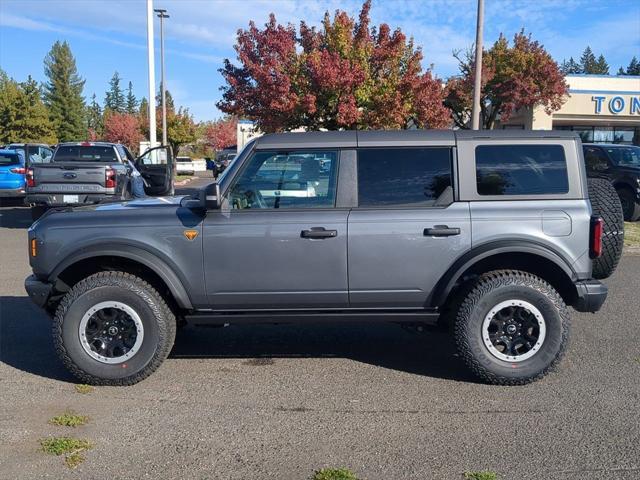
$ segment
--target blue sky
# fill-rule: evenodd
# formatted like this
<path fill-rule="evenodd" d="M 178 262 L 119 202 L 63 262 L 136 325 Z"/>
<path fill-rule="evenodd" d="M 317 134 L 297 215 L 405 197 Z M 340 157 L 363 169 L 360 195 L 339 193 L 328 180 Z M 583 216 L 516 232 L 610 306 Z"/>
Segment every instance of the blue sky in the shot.
<path fill-rule="evenodd" d="M 0 67 L 17 80 L 24 80 L 29 73 L 40 82 L 44 80 L 42 60 L 57 39 L 68 41 L 76 58 L 79 72 L 86 80 L 85 95 L 88 99 L 94 92 L 102 103 L 109 79 L 117 69 L 126 84 L 130 79 L 138 96 L 147 95 L 146 44 L 146 0 L 0 0 Z M 250 20 L 263 25 L 272 11 L 281 23 L 305 21 L 317 25 L 327 10 L 332 12 L 339 8 L 357 16 L 362 1 L 355 0 L 154 0 L 154 8 L 166 8 L 171 17 L 166 22 L 166 40 L 167 84 L 177 103 L 189 107 L 198 121 L 218 118 L 222 115 L 215 107 L 223 80 L 217 70 L 225 57 L 235 59 L 234 45 L 236 30 L 247 27 Z M 590 45 L 596 54 L 603 53 L 609 62 L 611 73 L 615 73 L 620 65 L 626 66 L 633 55 L 640 57 L 640 0 L 485 0 L 485 43 L 492 43 L 502 31 L 510 36 L 523 28 L 543 44 L 558 61 L 571 56 L 578 58 L 586 45 Z M 437 75 L 444 78 L 456 73 L 456 63 L 450 52 L 471 46 L 474 39 L 476 8 L 475 0 L 374 0 L 371 15 L 374 24 L 386 22 L 393 28 L 399 27 L 423 48 L 425 68 L 432 64 Z M 159 62 L 156 75 L 159 81 Z M 160 32 L 156 22 L 156 36 Z"/>

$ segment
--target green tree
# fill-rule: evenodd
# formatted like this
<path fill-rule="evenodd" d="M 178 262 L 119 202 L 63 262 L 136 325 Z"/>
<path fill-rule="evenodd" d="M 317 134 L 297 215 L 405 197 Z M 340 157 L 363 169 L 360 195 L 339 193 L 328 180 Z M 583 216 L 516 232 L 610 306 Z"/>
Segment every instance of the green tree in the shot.
<path fill-rule="evenodd" d="M 15 142 L 36 142 L 55 143 L 56 139 L 52 124 L 49 118 L 49 114 L 41 98 L 41 92 L 37 83 L 29 76 L 26 82 L 18 83 L 7 76 L 5 72 L 0 70 L 0 142 L 4 143 Z"/>
<path fill-rule="evenodd" d="M 147 140 L 149 136 L 149 104 L 146 97 L 142 97 L 140 101 L 138 112 L 138 117 L 139 127 L 142 134 Z"/>
<path fill-rule="evenodd" d="M 589 46 L 587 46 L 584 51 L 580 59 L 580 63 L 579 64 L 581 69 L 581 73 L 590 74 L 594 73 L 597 68 L 597 61 L 595 56 L 593 52 Z"/>
<path fill-rule="evenodd" d="M 563 61 L 560 68 L 564 75 L 573 74 L 578 74 L 583 73 L 580 65 L 571 57 L 570 57 L 569 61 Z"/>
<path fill-rule="evenodd" d="M 182 146 L 196 141 L 197 137 L 197 127 L 192 117 L 187 108 L 180 107 L 177 112 L 167 110 L 167 140 L 172 148 L 174 156 L 178 155 L 179 151 Z M 161 134 L 161 127 L 158 127 L 158 133 Z M 158 119 L 160 118 L 158 114 Z"/>
<path fill-rule="evenodd" d="M 608 75 L 609 73 L 609 66 L 605 58 L 602 54 L 600 54 L 596 61 L 594 71 L 590 72 L 594 74 Z"/>
<path fill-rule="evenodd" d="M 640 76 L 640 63 L 635 56 L 634 56 L 625 70 L 624 68 L 620 67 L 617 73 L 619 75 L 627 75 Z"/>
<path fill-rule="evenodd" d="M 97 101 L 95 93 L 91 97 L 91 102 L 87 108 L 87 115 L 86 113 L 87 122 L 88 138 L 94 140 L 102 138 L 104 133 L 104 120 L 102 108 Z"/>
<path fill-rule="evenodd" d="M 85 110 L 83 91 L 85 81 L 78 74 L 75 59 L 67 42 L 56 41 L 44 61 L 46 75 L 48 80 L 44 86 L 44 101 L 49 110 L 49 115 L 59 141 L 70 141 L 85 138 L 85 122 L 84 118 Z"/>
<path fill-rule="evenodd" d="M 104 110 L 119 113 L 125 113 L 127 106 L 125 97 L 120 84 L 121 79 L 118 72 L 116 71 L 109 82 L 109 90 L 105 93 Z"/>
<path fill-rule="evenodd" d="M 138 112 L 138 101 L 133 92 L 133 86 L 131 81 L 129 81 L 126 99 L 126 113 L 134 115 Z"/>

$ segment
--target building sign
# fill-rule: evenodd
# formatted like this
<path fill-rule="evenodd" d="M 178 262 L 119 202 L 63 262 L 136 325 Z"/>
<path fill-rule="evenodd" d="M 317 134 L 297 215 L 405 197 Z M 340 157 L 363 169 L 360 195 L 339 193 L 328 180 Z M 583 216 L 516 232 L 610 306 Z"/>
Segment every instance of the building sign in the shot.
<path fill-rule="evenodd" d="M 603 95 L 594 95 L 591 98 L 595 106 L 595 114 L 599 114 L 628 115 L 640 115 L 640 96 L 618 95 L 609 96 Z"/>

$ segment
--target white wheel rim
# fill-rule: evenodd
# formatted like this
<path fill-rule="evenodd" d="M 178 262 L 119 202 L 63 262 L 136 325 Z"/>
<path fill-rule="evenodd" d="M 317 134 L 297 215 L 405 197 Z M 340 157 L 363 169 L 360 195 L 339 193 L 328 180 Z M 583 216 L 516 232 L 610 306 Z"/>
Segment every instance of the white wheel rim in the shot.
<path fill-rule="evenodd" d="M 139 351 L 144 339 L 144 328 L 141 320 L 136 311 L 129 306 L 123 303 L 115 301 L 101 302 L 88 309 L 82 318 L 78 330 L 80 342 L 85 352 L 94 359 L 102 363 L 109 364 L 118 364 L 123 363 L 130 359 Z M 123 352 L 119 355 L 103 355 L 97 351 L 96 345 L 99 341 L 105 344 L 111 339 L 121 343 L 122 337 L 118 338 L 118 334 L 122 332 L 118 328 L 119 323 L 105 325 L 103 330 L 97 334 L 92 334 L 91 331 L 96 328 L 90 323 L 95 315 L 106 309 L 114 309 L 123 313 L 115 315 L 128 324 L 130 334 L 133 326 L 135 327 L 135 341 L 130 348 L 124 348 L 117 347 L 118 351 Z"/>
<path fill-rule="evenodd" d="M 482 337 L 484 345 L 492 356 L 501 360 L 512 363 L 518 363 L 526 360 L 538 353 L 544 342 L 546 335 L 546 323 L 543 316 L 537 307 L 526 301 L 515 299 L 510 299 L 502 302 L 491 308 L 485 317 L 482 326 Z"/>

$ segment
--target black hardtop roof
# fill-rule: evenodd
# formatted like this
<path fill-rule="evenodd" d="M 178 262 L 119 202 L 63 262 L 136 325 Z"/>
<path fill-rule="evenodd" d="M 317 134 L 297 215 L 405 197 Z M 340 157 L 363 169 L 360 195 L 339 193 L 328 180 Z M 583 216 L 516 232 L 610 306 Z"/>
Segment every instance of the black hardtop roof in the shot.
<path fill-rule="evenodd" d="M 267 134 L 256 139 L 255 148 L 262 150 L 281 149 L 286 150 L 300 148 L 341 148 L 397 146 L 454 146 L 457 139 L 538 139 L 561 138 L 579 138 L 576 132 L 562 130 L 482 130 L 478 131 L 468 130 L 386 130 L 352 131 L 329 131 L 291 132 L 272 134 Z"/>

